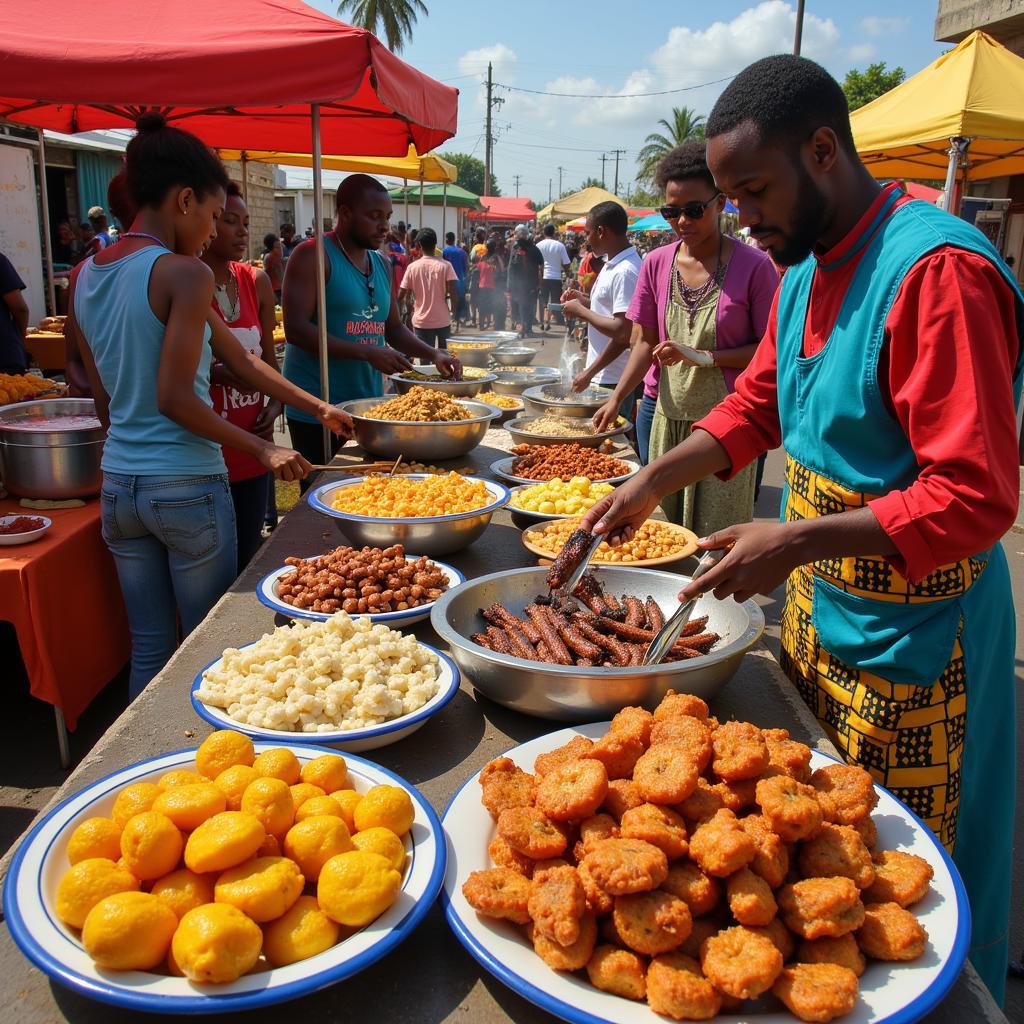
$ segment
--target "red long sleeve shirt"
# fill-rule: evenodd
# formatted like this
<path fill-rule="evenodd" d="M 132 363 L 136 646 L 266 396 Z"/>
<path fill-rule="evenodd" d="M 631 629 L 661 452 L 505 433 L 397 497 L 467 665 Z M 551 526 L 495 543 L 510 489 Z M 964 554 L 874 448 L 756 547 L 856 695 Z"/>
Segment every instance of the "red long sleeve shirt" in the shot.
<path fill-rule="evenodd" d="M 916 455 L 920 471 L 913 484 L 870 501 L 869 507 L 899 552 L 889 560 L 905 577 L 918 582 L 936 568 L 984 550 L 999 540 L 1013 522 L 1019 502 L 1018 447 L 1012 379 L 1019 349 L 1013 294 L 997 269 L 985 257 L 945 246 L 919 260 L 905 276 L 887 318 L 878 369 L 880 392 L 904 431 Z M 782 444 L 777 397 L 777 318 L 774 304 L 766 333 L 749 366 L 737 380 L 735 392 L 695 425 L 715 436 L 728 453 L 732 468 L 721 475 L 728 478 L 763 452 Z M 833 266 L 856 243 L 895 185 L 886 188 L 849 234 L 829 252 L 818 254 L 803 342 L 803 355 L 812 356 L 823 348 L 835 324 L 841 304 L 860 257 Z"/>

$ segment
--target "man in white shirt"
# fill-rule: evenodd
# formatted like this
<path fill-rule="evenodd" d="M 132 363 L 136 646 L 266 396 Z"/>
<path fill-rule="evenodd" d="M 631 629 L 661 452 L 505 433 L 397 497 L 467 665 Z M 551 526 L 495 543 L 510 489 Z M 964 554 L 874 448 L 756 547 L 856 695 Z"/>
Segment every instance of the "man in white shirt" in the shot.
<path fill-rule="evenodd" d="M 562 290 L 562 283 L 565 272 L 570 264 L 568 252 L 565 245 L 555 237 L 555 225 L 550 222 L 543 227 L 543 239 L 536 244 L 544 259 L 544 268 L 539 297 L 539 319 L 542 331 L 549 331 L 551 316 L 547 303 L 559 303 Z M 565 323 L 560 314 L 557 318 L 558 323 Z"/>
<path fill-rule="evenodd" d="M 573 390 L 582 391 L 592 383 L 603 389 L 613 391 L 628 363 L 630 341 L 633 325 L 625 316 L 637 284 L 642 258 L 627 239 L 628 220 L 626 210 L 616 203 L 607 200 L 591 209 L 586 220 L 587 240 L 594 253 L 606 260 L 588 296 L 574 288 L 564 293 L 563 315 L 581 319 L 588 324 L 587 366 L 573 381 Z M 632 421 L 636 395 L 631 395 L 624 402 L 619 413 Z"/>

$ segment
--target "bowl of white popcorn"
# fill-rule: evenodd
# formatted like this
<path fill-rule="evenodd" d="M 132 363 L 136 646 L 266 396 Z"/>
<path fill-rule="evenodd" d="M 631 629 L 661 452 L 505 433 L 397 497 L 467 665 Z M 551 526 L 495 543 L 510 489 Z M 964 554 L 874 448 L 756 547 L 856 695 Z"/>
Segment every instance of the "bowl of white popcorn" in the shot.
<path fill-rule="evenodd" d="M 255 738 L 327 744 L 355 754 L 389 745 L 416 731 L 453 698 L 459 686 L 459 671 L 447 655 L 384 624 L 338 612 L 325 621 L 301 621 L 279 627 L 250 644 L 229 649 L 196 676 L 190 693 L 195 713 L 218 728 L 231 728 Z"/>

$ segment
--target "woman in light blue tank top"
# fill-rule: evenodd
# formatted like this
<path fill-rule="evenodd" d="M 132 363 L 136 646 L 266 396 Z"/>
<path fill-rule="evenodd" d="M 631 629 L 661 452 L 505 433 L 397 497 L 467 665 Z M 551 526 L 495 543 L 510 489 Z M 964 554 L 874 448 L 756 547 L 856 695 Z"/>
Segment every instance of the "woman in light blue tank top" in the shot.
<path fill-rule="evenodd" d="M 210 362 L 214 353 L 235 375 L 256 389 L 297 407 L 338 433 L 351 436 L 351 419 L 285 380 L 264 362 L 251 357 L 211 311 L 214 278 L 196 256 L 216 235 L 216 221 L 224 207 L 228 176 L 219 159 L 195 136 L 167 126 L 160 114 L 146 114 L 126 152 L 125 179 L 138 213 L 121 241 L 80 265 L 72 284 L 68 330 L 82 357 L 100 419 L 107 425 L 101 496 L 103 536 L 115 559 L 132 635 L 130 694 L 133 699 L 161 669 L 177 646 L 179 617 L 184 636 L 199 624 L 236 576 L 236 538 L 234 514 L 221 445 L 249 453 L 282 480 L 302 480 L 310 465 L 298 452 L 276 446 L 224 420 L 212 410 L 209 392 Z"/>

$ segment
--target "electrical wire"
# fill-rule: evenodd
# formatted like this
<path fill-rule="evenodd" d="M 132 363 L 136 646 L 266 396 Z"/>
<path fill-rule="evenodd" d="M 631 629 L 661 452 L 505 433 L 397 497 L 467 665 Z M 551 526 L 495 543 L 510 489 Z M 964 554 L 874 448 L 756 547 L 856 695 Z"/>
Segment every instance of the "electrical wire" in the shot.
<path fill-rule="evenodd" d="M 530 89 L 494 82 L 493 86 L 513 91 L 530 94 L 562 98 L 603 100 L 604 99 L 632 99 L 654 97 L 675 94 L 699 89 L 729 81 L 736 76 L 733 74 L 713 81 L 672 89 L 641 93 L 599 94 L 588 94 L 564 93 Z"/>

